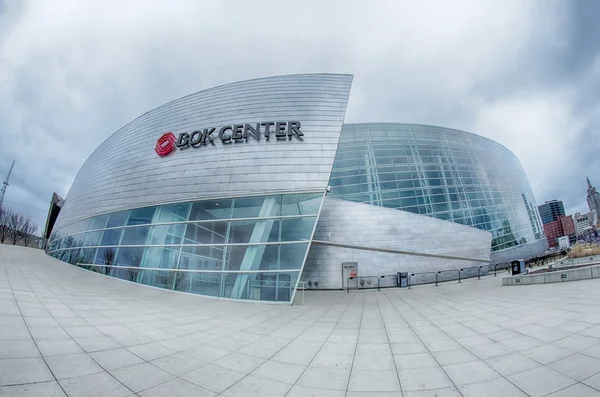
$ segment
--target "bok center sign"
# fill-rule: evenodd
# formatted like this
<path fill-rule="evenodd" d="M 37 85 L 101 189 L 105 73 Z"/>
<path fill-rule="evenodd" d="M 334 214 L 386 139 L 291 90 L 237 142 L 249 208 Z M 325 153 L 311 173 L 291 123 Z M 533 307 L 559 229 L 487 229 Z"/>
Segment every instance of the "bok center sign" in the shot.
<path fill-rule="evenodd" d="M 230 144 L 233 142 L 246 142 L 249 138 L 259 140 L 262 134 L 267 141 L 272 136 L 279 140 L 290 139 L 295 135 L 298 139 L 302 139 L 304 135 L 301 130 L 301 123 L 298 121 L 279 121 L 275 122 L 265 122 L 228 125 L 222 127 L 217 131 L 215 127 L 194 131 L 190 133 L 184 132 L 179 134 L 177 139 L 172 132 L 168 132 L 162 135 L 157 141 L 155 148 L 156 153 L 162 157 L 166 156 L 173 151 L 175 147 L 182 149 L 190 147 L 195 147 L 204 146 L 208 143 L 214 145 L 217 138 L 224 144 Z"/>

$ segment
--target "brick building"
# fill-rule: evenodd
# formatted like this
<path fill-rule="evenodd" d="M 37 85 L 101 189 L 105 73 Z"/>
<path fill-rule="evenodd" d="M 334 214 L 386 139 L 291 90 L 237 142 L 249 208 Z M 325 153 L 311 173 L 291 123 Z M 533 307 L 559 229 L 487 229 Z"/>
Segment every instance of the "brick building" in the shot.
<path fill-rule="evenodd" d="M 555 221 L 547 223 L 543 225 L 544 230 L 548 243 L 549 247 L 552 248 L 558 246 L 557 239 L 563 235 L 563 229 L 561 219 Z"/>

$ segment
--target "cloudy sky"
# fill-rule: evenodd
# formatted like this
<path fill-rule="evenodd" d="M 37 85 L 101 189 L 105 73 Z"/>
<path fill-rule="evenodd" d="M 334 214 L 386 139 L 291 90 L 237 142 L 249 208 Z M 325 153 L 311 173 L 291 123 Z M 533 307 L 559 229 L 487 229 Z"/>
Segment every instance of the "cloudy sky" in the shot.
<path fill-rule="evenodd" d="M 4 203 L 31 216 L 43 227 L 52 191 L 65 197 L 78 170 L 92 151 L 113 132 L 146 111 L 178 97 L 216 85 L 268 75 L 313 72 L 338 72 L 355 74 L 346 121 L 397 121 L 440 125 L 475 132 L 504 144 L 521 159 L 539 203 L 552 199 L 562 199 L 568 212 L 585 211 L 586 175 L 600 188 L 600 47 L 599 2 L 591 0 L 571 1 L 476 0 L 454 1 L 276 1 L 140 0 L 118 1 L 38 1 L 0 0 L 0 179 L 4 178 L 13 158 L 17 160 Z"/>

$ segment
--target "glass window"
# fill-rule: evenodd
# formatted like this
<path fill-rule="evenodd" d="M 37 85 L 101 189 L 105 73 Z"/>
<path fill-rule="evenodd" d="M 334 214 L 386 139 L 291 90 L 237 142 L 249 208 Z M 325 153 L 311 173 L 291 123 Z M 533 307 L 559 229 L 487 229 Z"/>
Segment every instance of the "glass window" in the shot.
<path fill-rule="evenodd" d="M 224 244 L 226 241 L 228 222 L 220 221 L 215 222 L 211 222 L 191 223 L 187 224 L 184 243 L 187 244 Z"/>
<path fill-rule="evenodd" d="M 175 222 L 186 221 L 187 219 L 191 204 L 189 203 L 179 203 L 181 204 L 176 204 L 164 206 L 158 208 L 154 223 L 160 223 Z"/>
<path fill-rule="evenodd" d="M 139 283 L 161 288 L 168 289 L 172 289 L 173 287 L 174 280 L 176 276 L 176 272 L 169 271 L 163 270 L 139 270 L 136 281 Z"/>
<path fill-rule="evenodd" d="M 266 270 L 289 269 L 300 269 L 309 243 L 300 243 L 298 244 L 284 244 L 254 245 L 226 246 L 225 270 Z"/>
<path fill-rule="evenodd" d="M 267 272 L 263 273 L 256 273 L 244 274 L 234 273 L 224 274 L 221 285 L 221 296 L 229 298 L 262 301 L 284 301 L 289 302 L 292 296 L 294 287 L 298 276 L 298 272 L 286 273 Z"/>
<path fill-rule="evenodd" d="M 144 251 L 144 247 L 126 248 L 121 247 L 118 251 L 116 257 L 114 265 L 119 266 L 124 266 L 139 267 L 141 262 Z"/>
<path fill-rule="evenodd" d="M 123 211 L 111 214 L 110 214 L 105 228 L 124 226 L 126 222 L 129 215 L 129 211 Z"/>
<path fill-rule="evenodd" d="M 105 246 L 114 245 L 118 245 L 120 241 L 123 230 L 124 229 L 111 229 L 103 231 L 103 235 L 100 244 L 100 245 Z"/>
<path fill-rule="evenodd" d="M 274 228 L 278 228 L 278 221 L 273 219 L 269 219 L 267 220 L 258 220 L 236 221 L 232 221 L 229 237 L 229 243 L 252 243 L 267 242 Z"/>
<path fill-rule="evenodd" d="M 316 217 L 304 217 L 306 218 L 301 218 L 283 219 L 282 222 L 281 241 L 301 241 L 310 240 L 316 219 Z"/>
<path fill-rule="evenodd" d="M 132 281 L 135 282 L 138 278 L 139 269 L 127 269 L 115 268 L 111 268 L 109 274 L 112 278 L 113 277 L 128 281 Z"/>
<path fill-rule="evenodd" d="M 193 203 L 189 218 L 190 221 L 197 220 L 224 219 L 231 218 L 231 214 L 232 200 L 215 200 L 211 201 L 201 201 Z"/>
<path fill-rule="evenodd" d="M 92 218 L 88 230 L 92 230 L 103 229 L 105 226 L 108 219 L 109 215 L 102 215 Z"/>
<path fill-rule="evenodd" d="M 147 236 L 150 228 L 149 226 L 145 226 L 141 227 L 136 227 L 128 228 L 124 229 L 123 236 L 120 245 L 145 245 Z"/>
<path fill-rule="evenodd" d="M 90 264 L 94 263 L 94 259 L 96 254 L 96 249 L 94 248 L 85 248 L 80 250 L 78 262 L 81 263 Z"/>
<path fill-rule="evenodd" d="M 184 224 L 172 224 L 170 225 L 152 226 L 150 229 L 150 236 L 148 240 L 148 245 L 161 245 L 165 244 L 168 245 L 181 244 L 182 240 L 183 232 L 187 226 Z"/>
<path fill-rule="evenodd" d="M 92 231 L 94 232 L 89 232 L 85 234 L 85 238 L 83 242 L 84 247 L 85 246 L 98 246 L 103 232 L 101 231 Z"/>
<path fill-rule="evenodd" d="M 117 248 L 111 247 L 104 248 L 98 248 L 97 251 L 94 262 L 95 264 L 108 265 L 106 266 L 114 265 L 114 263 L 117 251 Z"/>
<path fill-rule="evenodd" d="M 223 275 L 218 273 L 179 273 L 175 282 L 174 290 L 181 291 L 211 296 L 220 296 L 221 286 Z"/>
<path fill-rule="evenodd" d="M 300 269 L 301 267 L 308 248 L 308 243 L 302 243 L 298 244 L 284 244 L 280 245 L 279 269 Z"/>
<path fill-rule="evenodd" d="M 280 216 L 281 196 L 277 196 L 266 196 L 254 197 L 238 198 L 234 200 L 233 218 L 243 218 L 266 217 Z"/>
<path fill-rule="evenodd" d="M 133 225 L 150 224 L 152 220 L 156 207 L 148 207 L 132 210 L 128 219 L 127 224 L 128 226 Z"/>
<path fill-rule="evenodd" d="M 70 237 L 72 242 L 71 248 L 72 247 L 79 247 L 83 246 L 84 236 L 85 238 L 85 233 L 81 233 L 83 234 L 77 234 Z"/>
<path fill-rule="evenodd" d="M 184 246 L 181 251 L 178 268 L 181 269 L 204 270 L 222 270 L 223 255 L 225 248 L 224 246 Z"/>
<path fill-rule="evenodd" d="M 85 219 L 79 222 L 77 229 L 77 232 L 82 232 L 87 231 L 91 220 L 91 218 L 87 218 L 89 219 Z"/>
<path fill-rule="evenodd" d="M 152 268 L 176 268 L 179 255 L 180 247 L 147 247 L 145 251 L 141 267 Z"/>

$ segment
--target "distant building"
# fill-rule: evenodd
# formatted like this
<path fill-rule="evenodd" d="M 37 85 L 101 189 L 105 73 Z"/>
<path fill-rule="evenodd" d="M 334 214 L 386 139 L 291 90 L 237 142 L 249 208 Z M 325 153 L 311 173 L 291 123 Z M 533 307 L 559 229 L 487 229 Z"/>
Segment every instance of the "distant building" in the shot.
<path fill-rule="evenodd" d="M 557 239 L 557 242 L 560 249 L 563 250 L 570 248 L 570 240 L 568 236 L 562 236 Z"/>
<path fill-rule="evenodd" d="M 587 183 L 588 187 L 587 192 L 587 200 L 590 211 L 592 211 L 596 214 L 595 220 L 593 220 L 594 224 L 598 224 L 598 216 L 600 216 L 600 193 L 596 189 L 596 188 L 592 186 L 589 178 L 586 178 Z"/>
<path fill-rule="evenodd" d="M 577 213 L 573 216 L 576 232 L 578 236 L 582 234 L 585 230 L 592 227 L 593 215 L 592 213 L 588 213 L 584 214 Z"/>
<path fill-rule="evenodd" d="M 565 212 L 563 202 L 559 200 L 552 200 L 546 202 L 538 207 L 540 215 L 542 219 L 542 223 L 545 224 L 559 220 L 560 216 L 564 216 Z"/>
<path fill-rule="evenodd" d="M 561 221 L 560 219 L 555 221 L 543 224 L 544 231 L 550 248 L 556 247 L 558 244 L 557 239 L 563 236 L 563 230 Z"/>
<path fill-rule="evenodd" d="M 576 235 L 576 231 L 574 222 L 573 218 L 570 214 L 569 216 L 561 216 L 560 219 L 562 225 L 563 235 L 566 236 Z"/>

